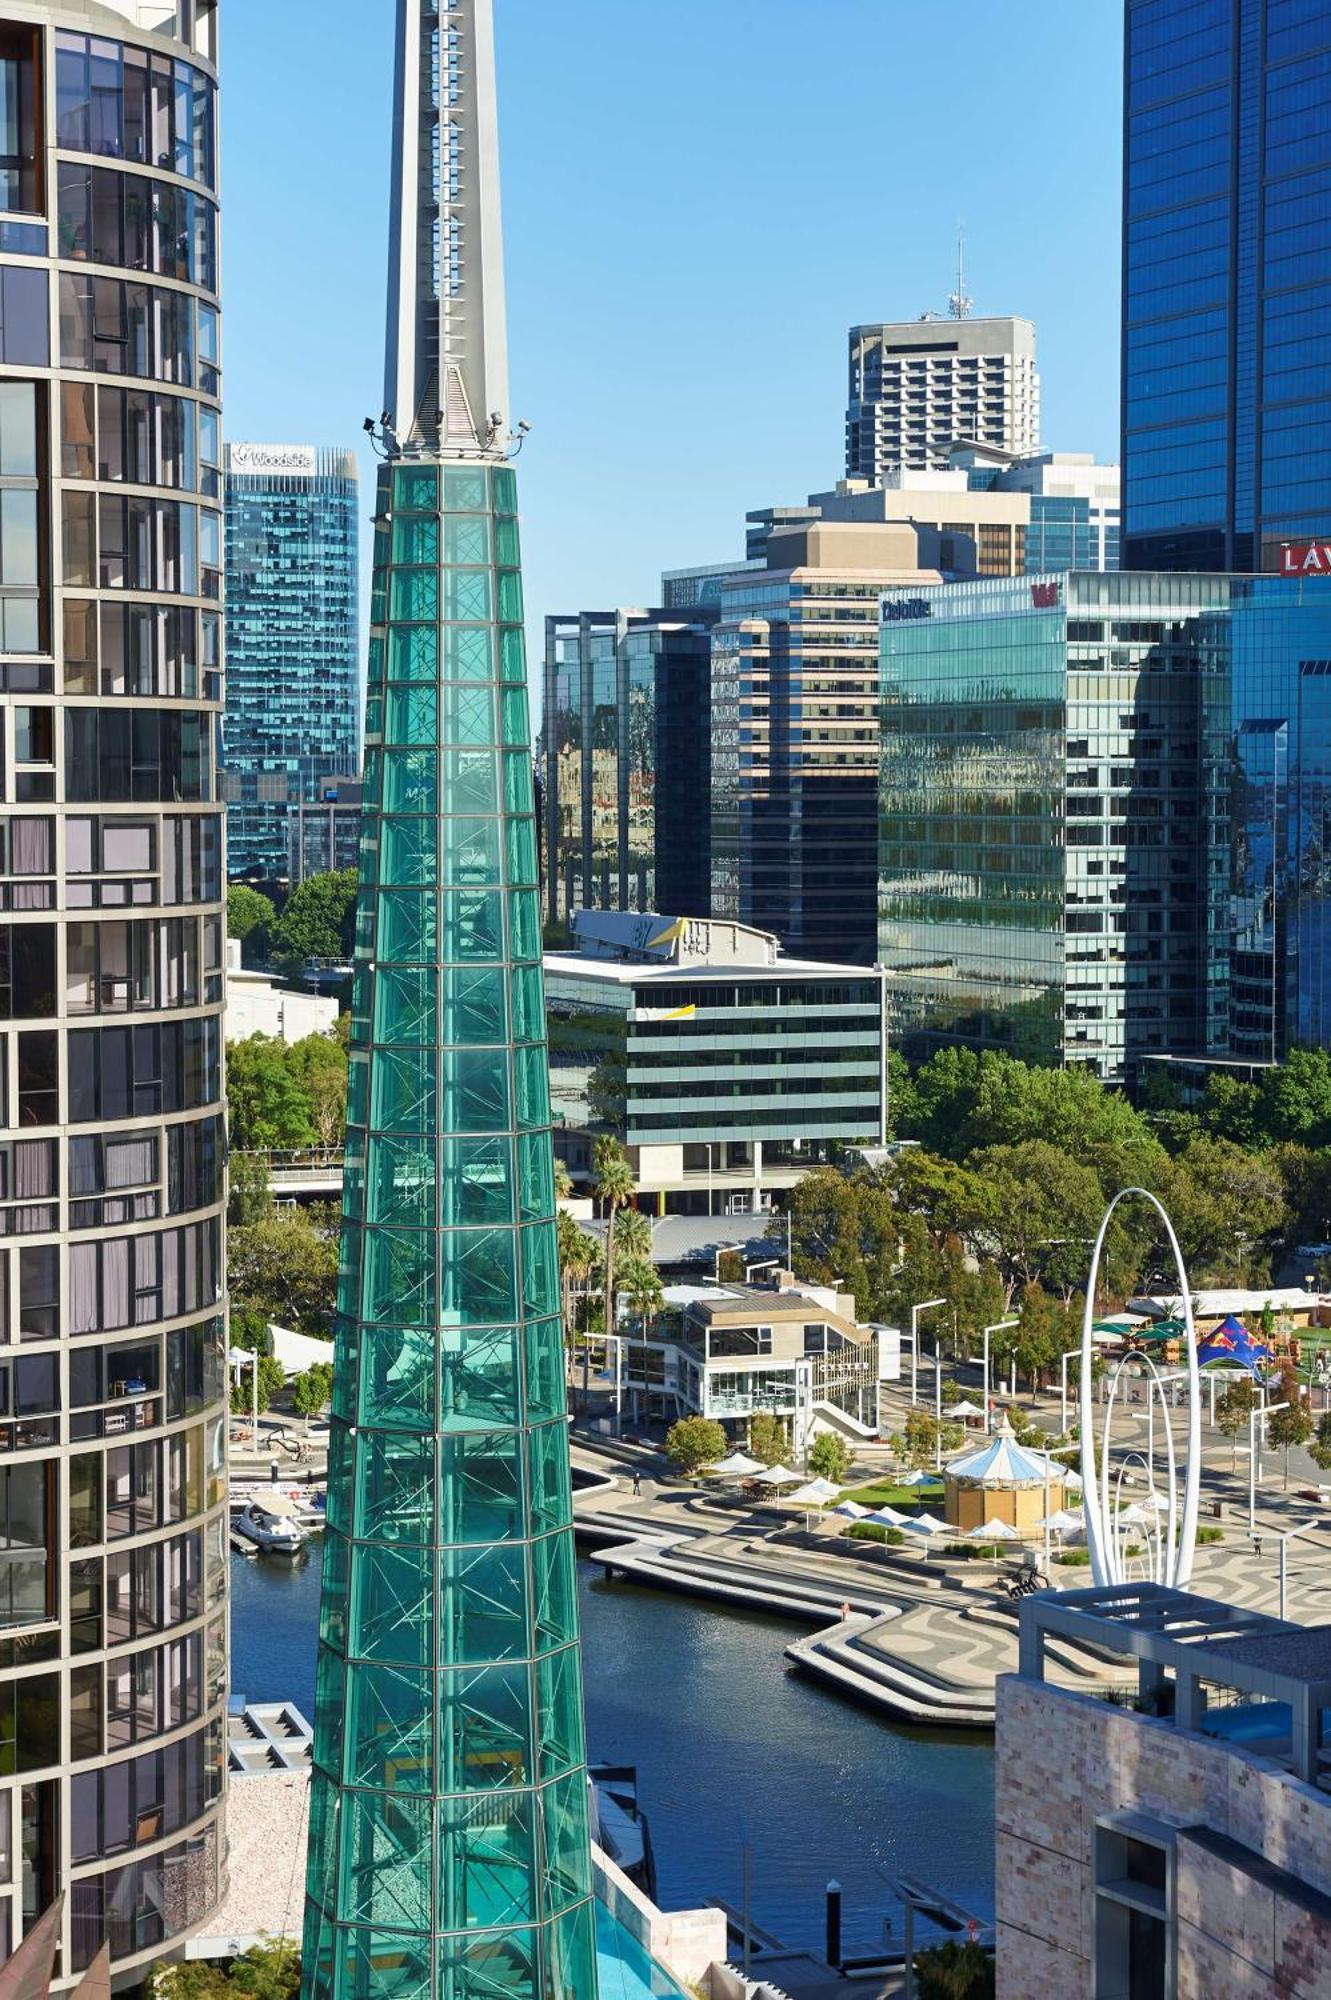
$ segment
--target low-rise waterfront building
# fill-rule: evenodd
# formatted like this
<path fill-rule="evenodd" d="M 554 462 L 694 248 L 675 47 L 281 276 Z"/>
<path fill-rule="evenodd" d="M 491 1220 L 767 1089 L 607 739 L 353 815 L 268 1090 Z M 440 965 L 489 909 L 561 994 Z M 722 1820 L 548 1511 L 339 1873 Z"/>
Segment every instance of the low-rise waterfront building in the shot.
<path fill-rule="evenodd" d="M 773 937 L 740 924 L 663 916 L 583 912 L 574 917 L 577 951 L 546 954 L 545 971 L 553 1114 L 558 1149 L 577 1181 L 588 1178 L 594 1137 L 608 1131 L 628 1149 L 640 1197 L 662 1214 L 760 1210 L 838 1148 L 882 1134 L 883 988 L 880 976 L 867 968 L 784 959 Z"/>
<path fill-rule="evenodd" d="M 802 1455 L 819 1429 L 860 1441 L 879 1433 L 881 1384 L 900 1377 L 900 1335 L 895 1329 L 859 1324 L 852 1294 L 795 1280 L 789 1272 L 775 1270 L 769 1283 L 672 1288 L 666 1295 L 666 1311 L 640 1336 L 622 1339 L 619 1390 L 635 1419 L 699 1415 L 742 1426 L 763 1412 L 789 1420 L 793 1453 Z"/>
<path fill-rule="evenodd" d="M 1163 1056 L 1278 1061 L 1291 1047 L 1331 1042 L 1331 888 L 1324 863 L 1323 803 L 1331 782 L 1331 598 L 1321 580 L 1077 572 L 1010 582 L 983 580 L 884 596 L 882 634 L 883 737 L 879 956 L 889 970 L 894 1034 L 916 1058 L 949 1044 L 999 1048 L 1033 1061 L 1085 1063 L 1111 1081 L 1130 1081 Z"/>
<path fill-rule="evenodd" d="M 340 1011 L 336 998 L 288 987 L 266 972 L 241 966 L 241 941 L 230 938 L 227 942 L 227 980 L 224 1032 L 227 1043 L 246 1040 L 255 1035 L 272 1037 L 292 1045 L 313 1034 L 332 1034 Z"/>
<path fill-rule="evenodd" d="M 1331 1701 L 1331 1626 L 1305 1627 L 1160 1584 L 1138 1583 L 1036 1595 L 1022 1604 L 1020 1672 L 999 1679 L 997 1698 L 996 1896 L 999 2000 L 1043 2000 L 1062 1994 L 1132 1995 L 1134 2000 L 1248 2000 L 1260 1993 L 1312 2000 L 1331 1991 L 1331 1795 L 1325 1790 Z M 1050 1641 L 1121 1661 L 1122 1679 L 1108 1700 L 1055 1683 L 1044 1671 Z"/>

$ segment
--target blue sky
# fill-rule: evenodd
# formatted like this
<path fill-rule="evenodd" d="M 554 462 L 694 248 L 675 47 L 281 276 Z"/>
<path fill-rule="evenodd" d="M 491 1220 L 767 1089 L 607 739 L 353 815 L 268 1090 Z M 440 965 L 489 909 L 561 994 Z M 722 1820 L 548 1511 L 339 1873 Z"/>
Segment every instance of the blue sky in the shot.
<path fill-rule="evenodd" d="M 746 508 L 795 501 L 841 475 L 848 325 L 943 308 L 953 285 L 957 221 L 966 222 L 968 287 L 981 311 L 1023 313 L 1037 322 L 1046 444 L 1117 458 L 1121 4 L 1111 0 L 497 0 L 513 407 L 534 426 L 521 466 L 528 607 L 534 633 L 546 611 L 655 601 L 660 569 L 741 555 Z M 393 0 L 231 0 L 224 12 L 225 419 L 230 437 L 349 443 L 381 401 Z"/>

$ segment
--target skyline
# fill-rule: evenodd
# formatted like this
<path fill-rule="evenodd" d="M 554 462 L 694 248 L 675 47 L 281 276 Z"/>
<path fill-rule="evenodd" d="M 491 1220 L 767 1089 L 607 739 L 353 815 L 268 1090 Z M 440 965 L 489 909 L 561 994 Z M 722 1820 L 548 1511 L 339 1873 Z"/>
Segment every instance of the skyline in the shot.
<path fill-rule="evenodd" d="M 1047 445 L 1117 460 L 1121 10 L 1106 0 L 1072 18 L 1052 0 L 1028 0 L 1017 45 L 1002 14 L 942 0 L 922 20 L 892 0 L 889 35 L 874 0 L 836 0 L 835 27 L 788 57 L 788 37 L 807 22 L 795 0 L 774 0 L 757 16 L 685 0 L 667 16 L 575 0 L 554 19 L 534 0 L 497 0 L 513 411 L 534 425 L 522 463 L 529 633 L 535 640 L 547 612 L 656 601 L 660 569 L 742 556 L 745 510 L 796 501 L 842 475 L 847 329 L 855 323 L 943 309 L 955 282 L 957 222 L 967 225 L 967 285 L 981 313 L 1021 313 L 1037 323 Z M 324 17 L 347 30 L 311 41 L 295 8 L 259 25 L 240 15 L 224 37 L 228 437 L 359 445 L 364 478 L 374 467 L 359 425 L 380 407 L 388 156 L 375 122 L 391 100 L 391 9 L 378 39 L 366 44 L 352 0 L 330 0 Z M 881 184 L 909 190 L 904 213 L 885 212 L 879 228 L 868 173 L 845 174 L 848 123 L 877 144 Z M 274 185 L 302 226 L 280 236 L 282 287 L 274 291 Z M 847 48 L 871 30 L 889 68 L 847 61 Z M 372 135 L 361 145 L 312 146 L 316 104 L 326 131 Z M 862 245 L 875 228 L 893 269 L 866 271 Z M 993 120 L 993 105 L 1038 104 L 1038 121 Z M 316 317 L 340 258 L 347 268 L 325 325 Z M 690 144 L 678 173 L 661 167 L 679 130 Z M 790 146 L 764 175 L 772 134 L 790 134 Z M 920 159 L 940 176 L 917 192 L 912 176 Z M 766 276 L 781 269 L 798 281 L 779 290 Z M 288 83 L 303 75 L 298 121 Z M 691 386 L 713 384 L 705 407 Z M 613 13 L 615 37 L 595 32 Z"/>

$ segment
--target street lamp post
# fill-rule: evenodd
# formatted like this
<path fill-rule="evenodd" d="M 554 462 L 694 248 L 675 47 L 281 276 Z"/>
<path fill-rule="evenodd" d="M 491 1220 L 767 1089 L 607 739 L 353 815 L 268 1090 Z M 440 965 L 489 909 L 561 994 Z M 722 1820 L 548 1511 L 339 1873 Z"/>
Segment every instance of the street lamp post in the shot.
<path fill-rule="evenodd" d="M 1077 1347 L 1062 1354 L 1060 1358 L 1061 1386 L 1061 1435 L 1066 1435 L 1068 1428 L 1068 1364 L 1069 1360 L 1079 1357 L 1081 1350 Z M 1084 1421 L 1086 1413 L 1081 1413 Z"/>
<path fill-rule="evenodd" d="M 918 1324 L 919 1316 L 926 1311 L 947 1303 L 944 1298 L 937 1298 L 911 1306 L 912 1378 L 911 1403 L 913 1407 L 917 1401 L 917 1379 L 919 1340 Z"/>
<path fill-rule="evenodd" d="M 1289 1541 L 1319 1528 L 1322 1524 L 1317 1516 L 1279 1534 L 1279 1586 L 1278 1615 L 1282 1621 L 1286 1620 L 1287 1610 L 1287 1547 Z"/>
<path fill-rule="evenodd" d="M 1250 1412 L 1248 1420 L 1250 1436 L 1249 1453 L 1250 1459 L 1248 1527 L 1251 1535 L 1255 1527 L 1255 1498 L 1259 1469 L 1260 1440 L 1264 1439 L 1265 1420 L 1271 1413 L 1290 1407 L 1286 1401 L 1271 1405 L 1261 1404 L 1258 1409 Z"/>
<path fill-rule="evenodd" d="M 1019 1325 L 1019 1319 L 1011 1318 L 1004 1321 L 987 1326 L 983 1330 L 983 1395 L 986 1436 L 991 1432 L 990 1401 L 990 1347 L 991 1337 L 994 1333 L 1013 1329 Z"/>
<path fill-rule="evenodd" d="M 942 1428 L 942 1386 L 943 1360 L 941 1340 L 935 1346 L 935 1470 L 941 1470 L 942 1462 L 941 1432 Z"/>

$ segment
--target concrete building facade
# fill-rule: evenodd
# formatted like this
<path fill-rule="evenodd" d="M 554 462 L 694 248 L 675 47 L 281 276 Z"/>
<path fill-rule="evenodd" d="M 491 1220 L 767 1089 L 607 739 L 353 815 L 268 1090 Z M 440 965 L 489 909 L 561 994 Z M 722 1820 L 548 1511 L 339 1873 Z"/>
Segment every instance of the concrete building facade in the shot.
<path fill-rule="evenodd" d="M 1026 319 L 1007 317 L 948 319 L 927 315 L 915 321 L 852 327 L 849 338 L 849 399 L 846 427 L 846 477 L 878 485 L 897 468 L 946 468 L 952 444 L 967 441 L 1018 454 L 1036 451 L 1040 441 L 1040 393 L 1034 325 Z"/>

